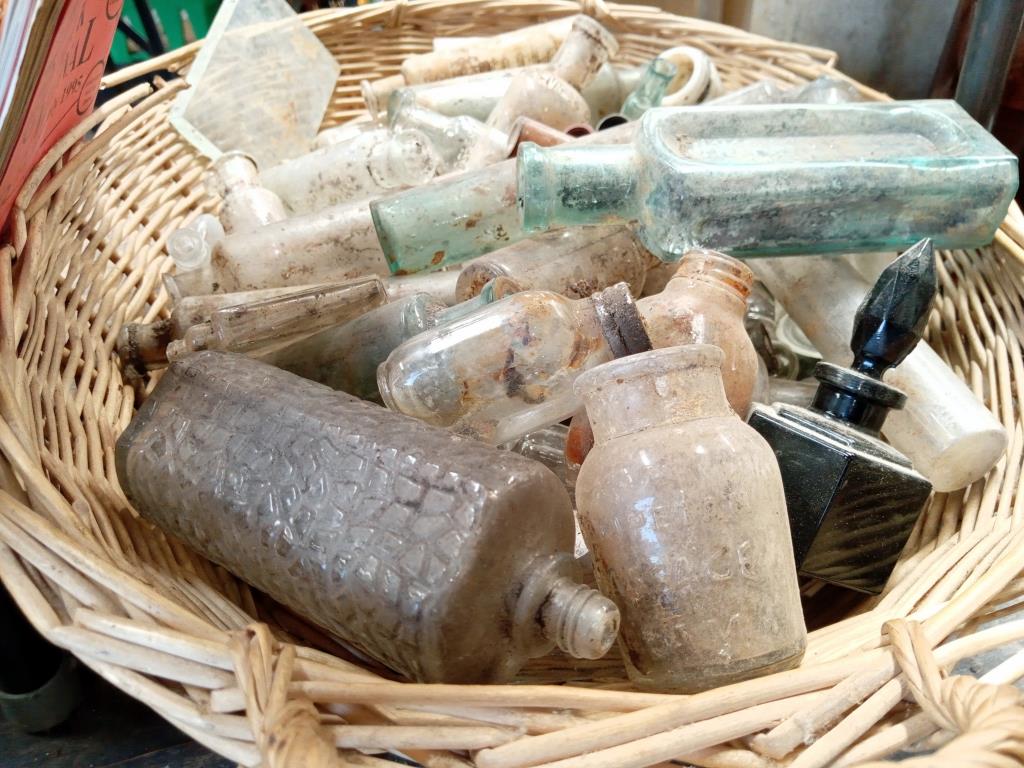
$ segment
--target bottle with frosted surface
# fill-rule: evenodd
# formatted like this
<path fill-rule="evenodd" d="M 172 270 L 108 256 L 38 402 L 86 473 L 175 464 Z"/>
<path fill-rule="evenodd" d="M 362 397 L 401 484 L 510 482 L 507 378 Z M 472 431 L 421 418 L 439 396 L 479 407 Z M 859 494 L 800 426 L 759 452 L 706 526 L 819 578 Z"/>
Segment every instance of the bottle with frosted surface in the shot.
<path fill-rule="evenodd" d="M 591 552 L 599 587 L 618 604 L 622 617 L 620 644 L 629 678 L 640 687 L 693 693 L 795 666 L 803 655 L 806 639 L 781 478 L 771 447 L 729 408 L 718 371 L 723 354 L 707 344 L 656 350 L 588 370 L 576 383 L 594 426 L 596 445 L 581 468 L 575 489 L 582 533 Z"/>
<path fill-rule="evenodd" d="M 389 408 L 438 426 L 448 427 L 494 445 L 509 442 L 535 429 L 566 419 L 580 406 L 571 386 L 582 371 L 614 358 L 650 348 L 648 338 L 625 284 L 619 284 L 587 298 L 574 301 L 548 291 L 525 291 L 509 297 L 445 327 L 421 334 L 396 348 L 378 370 L 378 390 Z"/>
<path fill-rule="evenodd" d="M 632 295 L 639 295 L 644 283 L 649 255 L 626 227 L 591 227 L 550 233 L 511 245 L 467 264 L 460 272 L 457 285 L 457 295 L 464 300 L 474 296 L 490 280 L 503 276 L 511 279 L 523 290 L 547 290 L 574 299 L 584 298 L 619 282 L 626 282 Z"/>
<path fill-rule="evenodd" d="M 551 60 L 547 69 L 525 70 L 516 74 L 509 84 L 508 88 L 487 119 L 488 125 L 507 133 L 520 115 L 530 117 L 557 129 L 563 129 L 573 124 L 590 122 L 590 108 L 579 91 L 592 80 L 600 67 L 618 52 L 618 44 L 610 33 L 592 18 L 580 15 L 575 18 L 569 34 Z"/>
<path fill-rule="evenodd" d="M 438 173 L 441 164 L 432 142 L 420 131 L 409 129 L 396 133 L 385 131 L 366 131 L 347 141 L 319 149 L 286 161 L 264 171 L 262 177 L 264 185 L 278 194 L 293 214 L 310 213 L 330 206 L 375 197 L 398 188 L 413 186 L 426 182 Z"/>
<path fill-rule="evenodd" d="M 243 356 L 206 351 L 171 366 L 117 443 L 116 470 L 124 493 L 140 513 L 254 586 L 411 679 L 436 682 L 494 682 L 509 679 L 528 658 L 545 653 L 556 643 L 573 656 L 599 658 L 613 643 L 619 615 L 607 599 L 569 579 L 573 541 L 572 507 L 560 481 L 540 464 L 430 427 Z"/>
<path fill-rule="evenodd" d="M 648 66 L 643 77 L 637 87 L 627 98 L 622 105 L 621 114 L 629 120 L 636 120 L 649 109 L 660 105 L 670 85 L 678 70 L 675 64 L 666 59 L 658 57 L 652 60 Z"/>
<path fill-rule="evenodd" d="M 930 481 L 937 492 L 957 491 L 985 475 L 1003 455 L 1008 441 L 1004 427 L 948 365 L 925 343 L 918 344 L 902 363 L 886 373 L 884 380 L 907 394 L 906 406 L 890 413 L 881 430 L 890 443 L 913 463 L 914 468 Z M 872 286 L 846 259 L 804 257 L 750 260 L 751 267 L 827 361 L 839 365 L 849 365 L 854 357 L 848 344 L 855 314 Z"/>
<path fill-rule="evenodd" d="M 515 286 L 502 277 L 490 282 L 475 298 L 448 307 L 434 297 L 424 293 L 414 294 L 373 309 L 343 325 L 323 330 L 268 357 L 266 361 L 307 378 L 367 400 L 380 401 L 377 385 L 377 369 L 401 343 L 429 329 L 442 327 L 470 314 L 515 290 Z"/>
<path fill-rule="evenodd" d="M 709 245 L 741 256 L 867 250 L 908 246 L 926 236 L 942 247 L 975 247 L 989 243 L 1017 188 L 1017 159 L 953 101 L 935 100 L 858 104 L 786 104 L 749 107 L 708 107 L 656 108 L 644 114 L 633 146 L 580 147 L 574 144 L 541 149 L 524 144 L 518 155 L 518 192 L 526 231 L 585 224 L 639 221 L 638 232 L 647 248 L 664 260 L 676 260 L 690 248 Z"/>
<path fill-rule="evenodd" d="M 398 135 L 411 131 L 426 137 L 438 158 L 440 171 L 444 173 L 482 167 L 506 158 L 508 139 L 506 133 L 486 125 L 480 121 L 468 116 L 449 117 L 417 104 L 414 94 L 406 90 L 394 92 L 388 112 L 391 129 Z"/>
<path fill-rule="evenodd" d="M 214 248 L 208 277 L 200 284 L 183 286 L 176 276 L 177 289 L 184 295 L 222 293 L 351 279 L 368 275 L 388 275 L 388 265 L 382 254 L 368 206 L 364 201 L 341 205 L 271 223 L 250 231 L 228 235 Z"/>
<path fill-rule="evenodd" d="M 272 190 L 261 185 L 261 178 L 254 159 L 242 152 L 227 152 L 219 157 L 212 166 L 215 191 L 223 198 L 220 220 L 226 233 L 245 232 L 268 223 L 283 220 L 287 214 L 280 198 Z"/>

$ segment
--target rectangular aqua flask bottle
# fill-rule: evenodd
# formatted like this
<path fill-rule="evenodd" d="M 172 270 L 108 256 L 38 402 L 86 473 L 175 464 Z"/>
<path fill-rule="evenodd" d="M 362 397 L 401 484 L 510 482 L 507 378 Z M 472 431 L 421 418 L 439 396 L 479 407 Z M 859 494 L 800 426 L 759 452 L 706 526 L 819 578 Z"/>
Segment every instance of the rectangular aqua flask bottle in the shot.
<path fill-rule="evenodd" d="M 899 249 L 929 236 L 939 248 L 977 247 L 990 241 L 1018 187 L 1017 159 L 952 100 L 925 100 L 886 103 L 753 105 L 749 106 L 658 108 L 645 112 L 632 145 L 521 147 L 518 157 L 518 193 L 525 231 L 587 224 L 633 222 L 646 247 L 665 261 L 675 261 L 693 247 L 711 247 L 744 256 Z"/>

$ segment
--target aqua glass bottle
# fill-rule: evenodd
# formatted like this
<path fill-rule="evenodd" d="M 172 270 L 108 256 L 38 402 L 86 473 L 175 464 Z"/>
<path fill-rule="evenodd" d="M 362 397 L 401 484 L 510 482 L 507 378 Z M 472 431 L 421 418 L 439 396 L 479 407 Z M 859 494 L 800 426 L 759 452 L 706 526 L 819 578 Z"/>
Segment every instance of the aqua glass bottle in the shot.
<path fill-rule="evenodd" d="M 711 247 L 744 256 L 896 249 L 930 236 L 940 248 L 978 247 L 990 241 L 1017 188 L 1017 159 L 952 100 L 843 104 L 787 104 L 746 107 L 692 107 L 651 109 L 642 117 L 633 145 L 536 148 L 525 144 L 518 154 L 518 192 L 525 231 L 595 223 L 636 222 L 641 241 L 664 261 L 675 261 L 693 247 Z"/>
<path fill-rule="evenodd" d="M 644 73 L 643 77 L 635 90 L 626 98 L 620 113 L 629 120 L 635 120 L 640 117 L 649 109 L 660 105 L 666 93 L 668 88 L 678 71 L 677 66 L 669 60 L 658 57 L 651 61 Z"/>

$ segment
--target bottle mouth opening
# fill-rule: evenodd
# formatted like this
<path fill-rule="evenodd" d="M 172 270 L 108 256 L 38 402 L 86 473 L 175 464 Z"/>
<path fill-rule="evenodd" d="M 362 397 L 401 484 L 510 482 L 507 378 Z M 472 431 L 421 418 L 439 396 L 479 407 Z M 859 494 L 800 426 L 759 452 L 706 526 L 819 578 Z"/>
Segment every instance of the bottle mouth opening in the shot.
<path fill-rule="evenodd" d="M 687 252 L 683 256 L 675 276 L 710 282 L 726 286 L 738 295 L 741 299 L 746 300 L 752 290 L 754 279 L 754 274 L 747 265 L 735 258 L 716 251 L 700 249 Z"/>

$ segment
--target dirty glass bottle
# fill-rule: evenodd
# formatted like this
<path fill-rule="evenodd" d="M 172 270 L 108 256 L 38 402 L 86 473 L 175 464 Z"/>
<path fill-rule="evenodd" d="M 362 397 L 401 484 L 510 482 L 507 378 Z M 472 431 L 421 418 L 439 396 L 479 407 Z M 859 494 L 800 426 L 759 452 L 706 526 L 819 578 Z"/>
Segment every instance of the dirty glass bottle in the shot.
<path fill-rule="evenodd" d="M 711 245 L 741 256 L 867 250 L 908 246 L 927 235 L 941 247 L 974 247 L 989 243 L 1017 188 L 1017 159 L 953 101 L 935 100 L 858 104 L 788 104 L 753 107 L 692 107 L 651 109 L 642 117 L 634 145 L 583 147 L 573 144 L 547 148 L 521 147 L 518 156 L 518 190 L 525 230 L 532 231 L 582 224 L 638 221 L 638 234 L 648 249 L 664 260 L 676 260 L 690 248 Z"/>
<path fill-rule="evenodd" d="M 411 131 L 424 136 L 438 157 L 439 172 L 445 173 L 482 167 L 507 158 L 508 135 L 504 132 L 493 128 L 474 118 L 465 115 L 452 117 L 441 114 L 417 104 L 414 94 L 406 89 L 394 92 L 388 112 L 391 129 L 398 135 Z"/>
<path fill-rule="evenodd" d="M 637 305 L 654 349 L 690 344 L 709 344 L 720 348 L 724 355 L 720 373 L 728 402 L 740 418 L 745 418 L 749 410 L 758 376 L 758 356 L 744 323 L 748 297 L 753 283 L 753 274 L 745 264 L 724 254 L 708 250 L 695 250 L 687 253 L 678 264 L 676 274 L 659 294 L 639 299 Z M 567 443 L 567 455 L 570 461 L 581 464 L 593 444 L 593 434 L 585 412 L 580 411 L 573 418 Z"/>
<path fill-rule="evenodd" d="M 522 290 L 543 290 L 555 292 L 572 299 L 582 299 L 619 282 L 626 282 L 632 295 L 639 295 L 643 285 L 650 256 L 626 227 L 614 226 L 582 228 L 549 233 L 506 247 L 467 264 L 459 274 L 456 291 L 459 298 L 465 300 L 475 295 L 490 281 L 497 277 L 508 277 Z"/>
<path fill-rule="evenodd" d="M 477 296 L 449 307 L 433 296 L 423 293 L 414 294 L 378 307 L 343 325 L 326 329 L 266 358 L 269 362 L 307 378 L 367 400 L 379 401 L 377 370 L 395 348 L 404 342 L 430 329 L 444 327 L 515 291 L 515 285 L 503 278 L 497 278 L 484 287 Z"/>
<path fill-rule="evenodd" d="M 245 153 L 234 151 L 222 154 L 212 165 L 213 174 L 212 181 L 214 191 L 223 198 L 220 219 L 226 233 L 245 232 L 269 223 L 283 220 L 287 215 L 283 202 L 274 191 L 263 186 L 255 160 Z"/>
<path fill-rule="evenodd" d="M 261 177 L 265 186 L 277 193 L 293 214 L 305 214 L 331 206 L 378 196 L 396 189 L 422 184 L 439 173 L 442 164 L 432 142 L 421 132 L 411 128 L 397 133 L 372 131 L 364 132 L 349 140 L 313 151 L 281 163 L 264 171 Z"/>
<path fill-rule="evenodd" d="M 290 345 L 325 328 L 342 324 L 386 302 L 388 297 L 384 284 L 378 277 L 366 277 L 338 284 L 324 285 L 279 296 L 220 307 L 211 312 L 209 321 L 191 327 L 180 341 L 171 342 L 167 350 L 167 359 L 176 360 L 190 353 L 204 349 L 211 349 L 263 356 Z"/>
<path fill-rule="evenodd" d="M 902 454 L 879 439 L 879 433 L 890 410 L 899 410 L 909 397 L 881 380 L 886 370 L 899 366 L 918 343 L 936 292 L 936 271 L 930 243 L 922 241 L 886 269 L 856 312 L 850 345 L 854 358 L 850 368 L 822 362 L 814 369 L 819 385 L 810 407 L 756 405 L 749 418 L 749 423 L 770 443 L 778 459 L 785 488 L 796 563 L 801 574 L 872 594 L 881 593 L 933 488 Z"/>
<path fill-rule="evenodd" d="M 609 600 L 569 578 L 573 540 L 572 508 L 561 482 L 541 464 L 452 435 L 243 356 L 206 350 L 171 366 L 118 441 L 115 452 L 118 479 L 136 510 L 216 563 L 405 676 L 419 681 L 476 683 L 508 680 L 528 658 L 546 653 L 556 644 L 572 656 L 599 658 L 614 642 L 619 614 Z"/>
<path fill-rule="evenodd" d="M 595 77 L 598 68 L 616 54 L 619 46 L 611 33 L 589 16 L 576 16 L 569 34 L 552 58 L 547 69 L 523 70 L 513 77 L 506 91 L 488 117 L 487 124 L 508 134 L 516 119 L 522 116 L 530 117 L 557 129 L 562 129 L 574 124 L 591 122 L 590 107 L 579 91 Z"/>
<path fill-rule="evenodd" d="M 423 333 L 396 348 L 378 370 L 378 389 L 387 407 L 437 426 L 447 427 L 495 445 L 510 442 L 530 431 L 566 419 L 580 406 L 571 384 L 581 372 L 612 359 L 649 348 L 649 340 L 627 287 L 619 283 L 586 299 L 572 300 L 548 291 L 527 291 L 516 294 L 436 331 Z"/>
<path fill-rule="evenodd" d="M 605 364 L 583 374 L 575 383 L 594 426 L 596 444 L 580 470 L 575 489 L 581 529 L 592 556 L 599 587 L 616 602 L 622 615 L 620 646 L 630 679 L 641 688 L 694 693 L 798 665 L 807 642 L 779 469 L 769 445 L 734 413 L 726 400 L 719 371 L 722 351 L 707 345 L 690 345 L 653 351 Z"/>
<path fill-rule="evenodd" d="M 1006 451 L 1007 435 L 999 420 L 928 344 L 918 344 L 904 361 L 886 374 L 885 380 L 908 395 L 904 408 L 890 412 L 882 427 L 883 434 L 898 451 L 908 457 L 916 469 L 931 481 L 937 492 L 956 491 L 986 475 Z M 848 342 L 858 308 L 872 287 L 845 258 L 800 257 L 750 260 L 749 264 L 827 362 L 848 366 L 854 358 Z"/>

